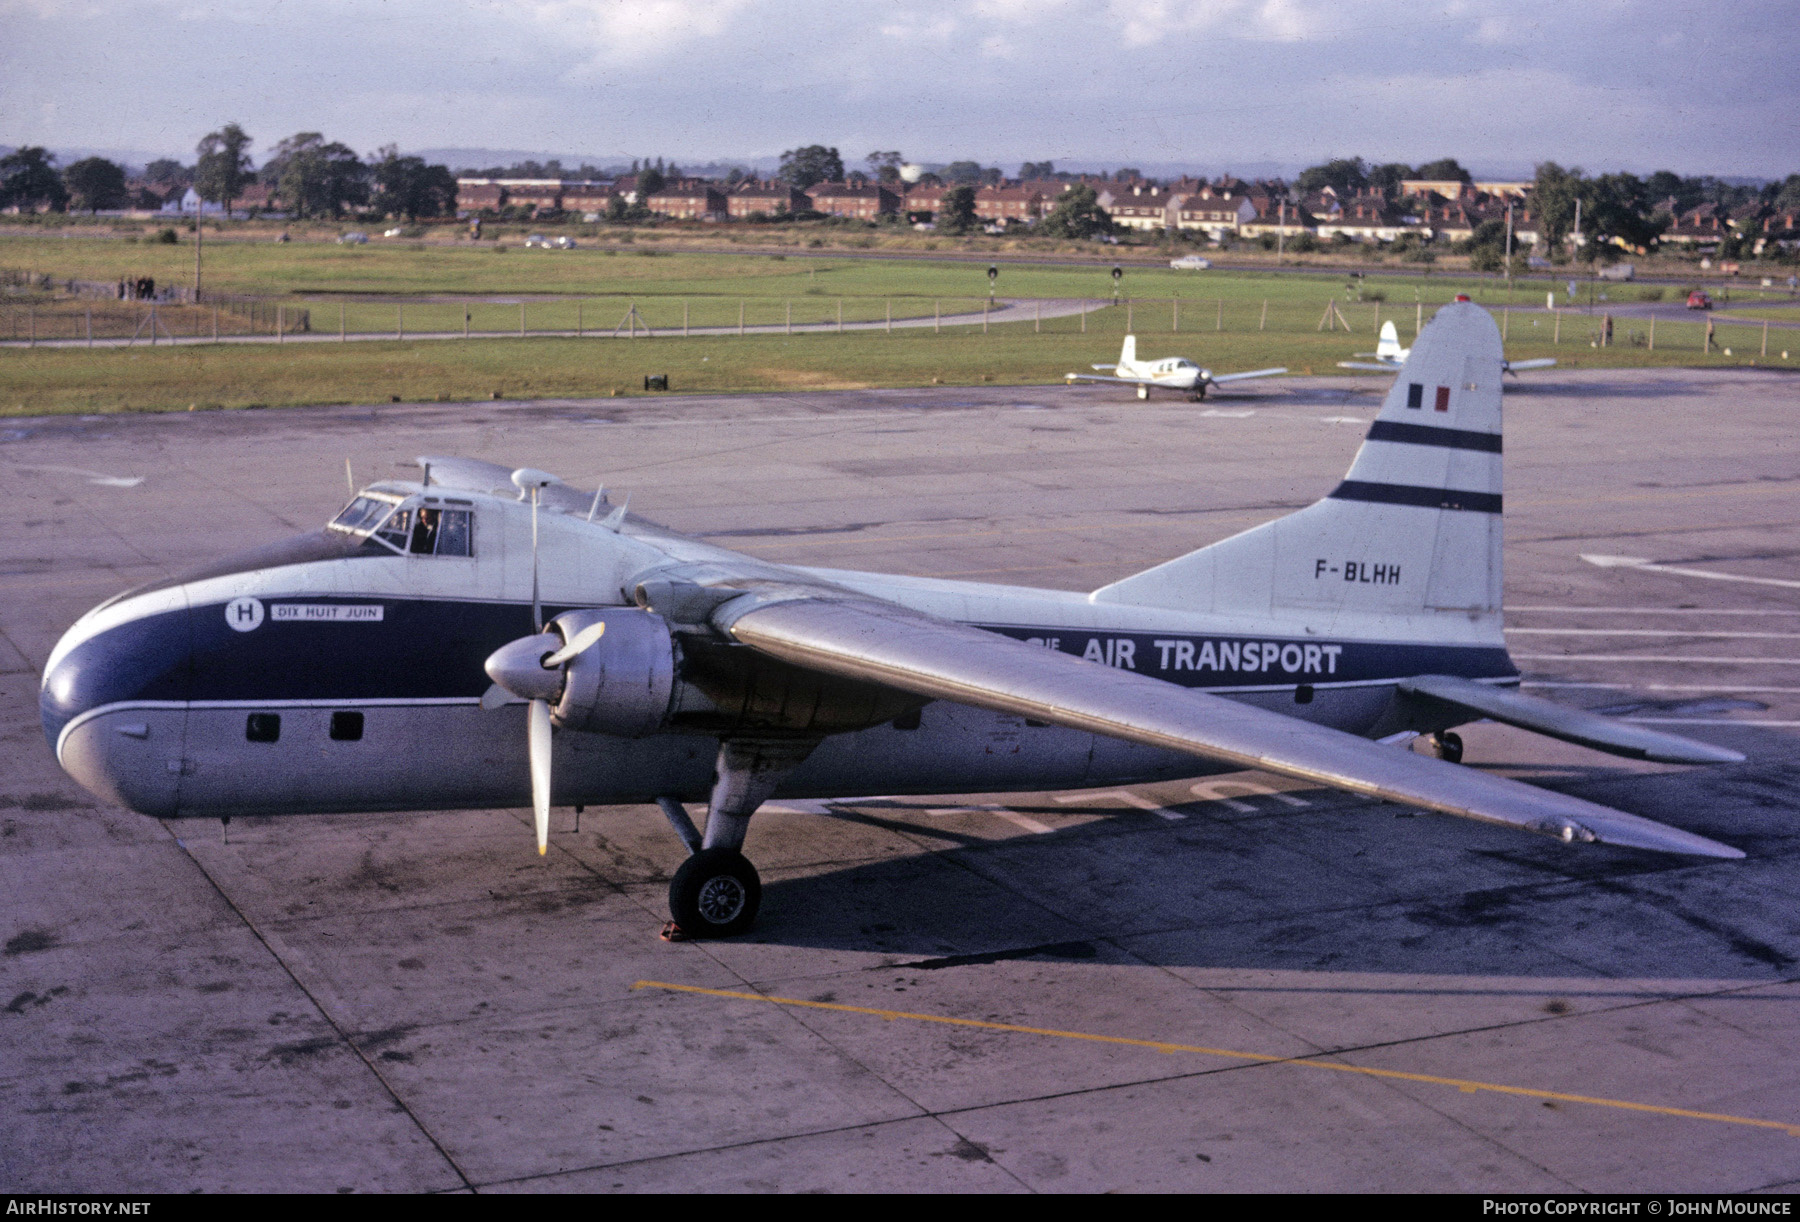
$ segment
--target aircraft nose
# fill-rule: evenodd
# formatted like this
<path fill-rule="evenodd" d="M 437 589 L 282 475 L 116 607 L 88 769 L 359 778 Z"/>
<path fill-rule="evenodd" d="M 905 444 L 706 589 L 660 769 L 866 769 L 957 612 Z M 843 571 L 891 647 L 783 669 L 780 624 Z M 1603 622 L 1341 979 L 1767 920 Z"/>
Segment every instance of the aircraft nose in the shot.
<path fill-rule="evenodd" d="M 68 631 L 51 654 L 40 691 L 40 713 L 47 740 L 62 767 L 83 786 L 105 800 L 151 815 L 174 815 L 183 765 L 184 735 L 192 654 L 186 600 L 178 592 L 166 591 L 159 596 L 119 600 L 96 609 Z"/>

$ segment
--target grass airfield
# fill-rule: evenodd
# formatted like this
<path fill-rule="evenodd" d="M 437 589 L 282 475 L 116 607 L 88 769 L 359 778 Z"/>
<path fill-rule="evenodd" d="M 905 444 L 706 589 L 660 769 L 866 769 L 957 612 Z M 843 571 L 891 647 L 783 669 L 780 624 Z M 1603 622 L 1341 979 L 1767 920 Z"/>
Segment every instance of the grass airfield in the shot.
<path fill-rule="evenodd" d="M 13 295 L 0 300 L 0 415 L 223 409 L 394 400 L 413 402 L 641 394 L 644 374 L 667 374 L 674 390 L 696 392 L 1047 384 L 1092 363 L 1116 359 L 1120 336 L 1133 330 L 1144 356 L 1186 355 L 1219 372 L 1283 364 L 1298 373 L 1337 374 L 1336 362 L 1372 349 L 1380 321 L 1394 319 L 1408 343 L 1420 319 L 1461 292 L 1503 314 L 1511 359 L 1555 357 L 1567 367 L 1795 365 L 1800 348 L 1779 305 L 1758 308 L 1778 325 L 1765 352 L 1760 322 L 1716 320 L 1721 350 L 1705 351 L 1703 318 L 1658 321 L 1653 351 L 1647 322 L 1628 313 L 1673 292 L 1657 286 L 1609 285 L 1590 311 L 1543 309 L 1548 281 L 1504 282 L 1449 272 L 1430 276 L 1226 269 L 1194 273 L 1128 263 L 1117 300 L 1106 265 L 1002 264 L 995 288 L 1001 303 L 1091 303 L 1091 308 L 1026 322 L 933 325 L 932 319 L 979 317 L 989 284 L 981 263 L 905 258 L 676 252 L 626 244 L 551 252 L 493 243 L 338 245 L 225 241 L 204 248 L 207 288 L 281 305 L 298 342 L 212 344 L 208 308 L 147 306 Z M 83 237 L 58 239 L 0 236 L 0 269 L 108 283 L 128 274 L 183 284 L 192 279 L 192 247 Z M 89 335 L 137 338 L 124 349 L 81 346 Z M 1608 309 L 1617 311 L 1613 347 L 1594 346 Z"/>

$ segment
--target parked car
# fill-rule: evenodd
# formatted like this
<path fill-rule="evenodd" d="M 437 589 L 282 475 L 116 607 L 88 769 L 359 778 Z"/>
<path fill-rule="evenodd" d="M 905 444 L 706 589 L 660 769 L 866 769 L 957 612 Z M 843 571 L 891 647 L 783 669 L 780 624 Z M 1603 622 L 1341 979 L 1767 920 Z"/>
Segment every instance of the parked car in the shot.
<path fill-rule="evenodd" d="M 1211 267 L 1210 259 L 1191 254 L 1170 260 L 1170 268 L 1181 270 L 1205 270 Z"/>
<path fill-rule="evenodd" d="M 527 236 L 524 240 L 524 247 L 549 249 L 551 245 L 550 240 L 543 234 L 535 233 Z"/>
<path fill-rule="evenodd" d="M 369 240 L 367 233 L 357 231 L 342 233 L 336 240 L 338 244 L 358 245 L 367 244 Z"/>
<path fill-rule="evenodd" d="M 578 243 L 572 238 L 565 235 L 559 235 L 552 241 L 551 245 L 557 249 L 575 249 Z"/>
<path fill-rule="evenodd" d="M 396 238 L 404 236 L 404 228 L 396 226 L 388 229 L 384 231 L 382 236 L 389 238 Z"/>
<path fill-rule="evenodd" d="M 1686 301 L 1686 308 L 1692 310 L 1710 310 L 1714 307 L 1712 300 L 1707 292 L 1701 289 L 1696 289 L 1689 292 Z"/>

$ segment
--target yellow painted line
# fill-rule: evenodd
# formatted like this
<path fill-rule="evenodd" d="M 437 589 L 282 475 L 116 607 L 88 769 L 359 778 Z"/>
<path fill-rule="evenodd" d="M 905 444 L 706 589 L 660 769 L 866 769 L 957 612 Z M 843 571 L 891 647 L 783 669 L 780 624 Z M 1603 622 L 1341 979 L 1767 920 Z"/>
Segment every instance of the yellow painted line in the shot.
<path fill-rule="evenodd" d="M 633 983 L 632 989 L 654 989 L 785 1006 L 869 1015 L 889 1021 L 904 1020 L 1141 1048 L 1169 1054 L 1188 1053 L 1259 1063 L 1282 1064 L 1373 1077 L 1454 1087 L 1463 1093 L 1486 1092 L 1781 1131 L 1800 1138 L 1800 1124 L 1538 1089 L 1404 1071 L 1367 1067 L 1302 1057 L 1289 1057 L 1194 1045 L 866 1007 L 646 980 Z"/>

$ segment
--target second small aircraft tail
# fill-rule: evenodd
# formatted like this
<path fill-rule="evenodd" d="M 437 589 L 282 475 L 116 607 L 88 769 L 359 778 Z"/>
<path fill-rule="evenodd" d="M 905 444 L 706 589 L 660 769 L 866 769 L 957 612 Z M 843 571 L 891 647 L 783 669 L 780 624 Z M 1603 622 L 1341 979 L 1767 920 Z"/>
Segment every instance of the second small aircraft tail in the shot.
<path fill-rule="evenodd" d="M 1375 355 L 1382 360 L 1398 363 L 1405 360 L 1409 351 L 1402 347 L 1399 340 L 1396 323 L 1390 319 L 1382 324 Z"/>

